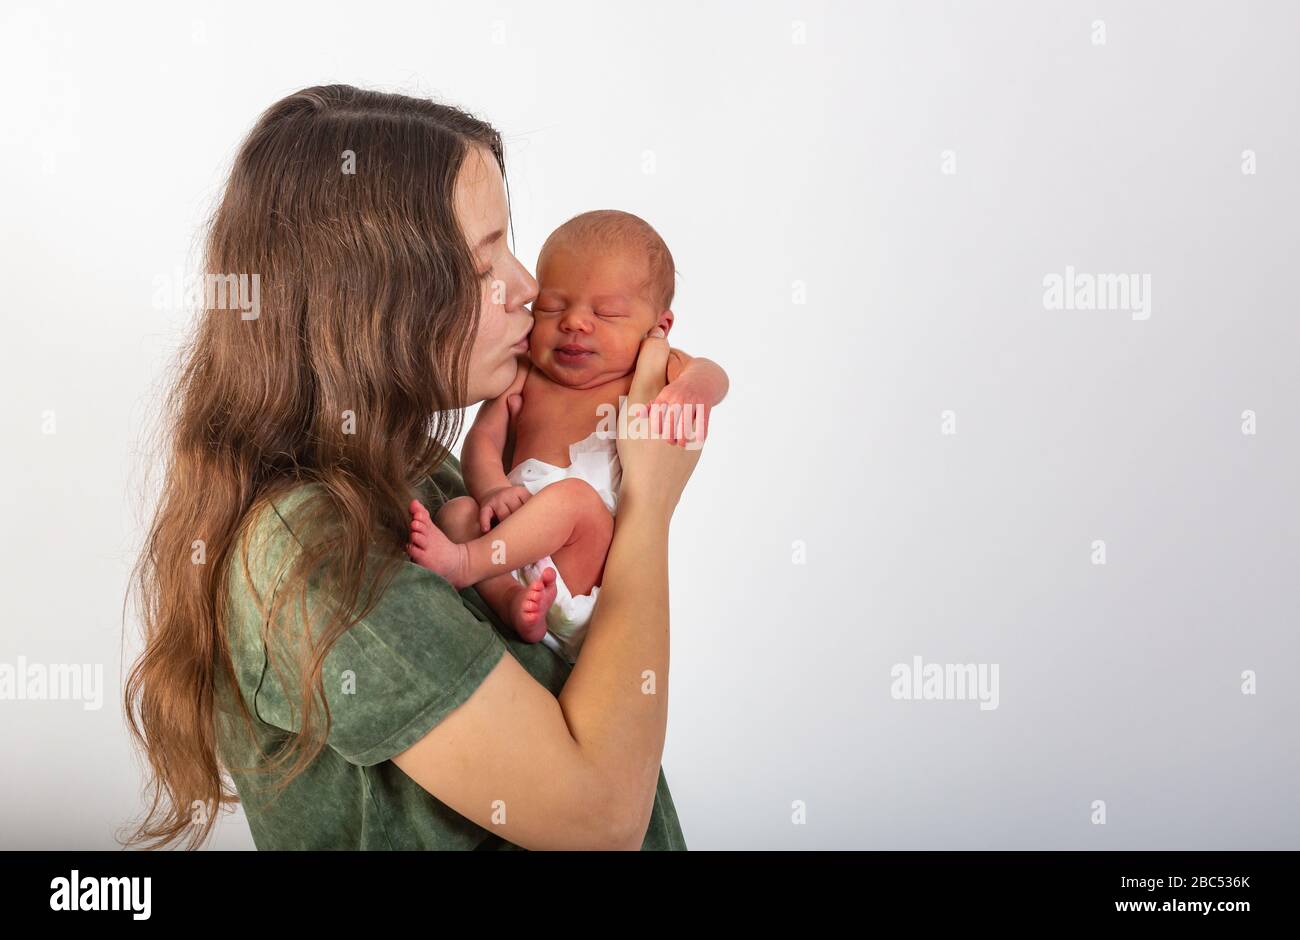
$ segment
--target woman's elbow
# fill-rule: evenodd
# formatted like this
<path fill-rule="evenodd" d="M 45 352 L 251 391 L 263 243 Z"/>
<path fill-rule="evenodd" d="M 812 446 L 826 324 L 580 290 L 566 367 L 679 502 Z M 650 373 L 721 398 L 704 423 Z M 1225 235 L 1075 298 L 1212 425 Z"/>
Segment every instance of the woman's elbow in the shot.
<path fill-rule="evenodd" d="M 648 824 L 648 820 L 641 814 L 637 814 L 635 819 L 627 819 L 628 813 L 621 817 L 615 817 L 606 829 L 604 849 L 610 851 L 639 851 L 643 844 Z"/>
<path fill-rule="evenodd" d="M 603 851 L 640 850 L 650 820 L 643 801 L 630 792 L 627 785 L 614 782 L 604 773 L 588 766 L 585 781 L 572 792 L 572 799 L 568 801 L 575 811 L 567 828 L 574 848 Z"/>
<path fill-rule="evenodd" d="M 653 807 L 653 794 L 648 802 L 639 795 L 632 795 L 624 788 L 613 788 L 606 802 L 605 821 L 603 836 L 606 850 L 621 851 L 638 851 L 643 845 Z"/>

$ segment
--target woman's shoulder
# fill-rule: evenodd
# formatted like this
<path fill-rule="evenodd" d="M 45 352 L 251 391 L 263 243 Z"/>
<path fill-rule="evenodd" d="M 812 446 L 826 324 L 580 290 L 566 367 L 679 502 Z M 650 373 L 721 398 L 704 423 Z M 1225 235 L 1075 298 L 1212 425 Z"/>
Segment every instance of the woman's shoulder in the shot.
<path fill-rule="evenodd" d="M 453 498 L 468 494 L 459 459 L 451 451 L 446 451 L 442 460 L 433 471 L 416 484 L 421 500 L 432 513 L 434 506 Z"/>
<path fill-rule="evenodd" d="M 295 522 L 321 495 L 322 488 L 317 484 L 300 484 L 278 494 L 262 497 L 250 507 L 237 531 L 230 557 L 231 566 L 229 588 L 233 599 L 240 600 L 250 593 L 262 597 L 275 588 L 302 549 Z"/>
<path fill-rule="evenodd" d="M 274 587 L 292 560 L 303 551 L 307 541 L 320 533 L 320 524 L 329 518 L 329 493 L 323 484 L 310 481 L 295 484 L 259 500 L 247 511 L 232 559 L 238 570 L 250 577 L 234 579 L 239 583 L 250 583 L 259 591 Z M 467 494 L 460 463 L 454 454 L 447 452 L 437 467 L 416 483 L 415 490 L 418 498 L 433 512 L 445 501 Z"/>
<path fill-rule="evenodd" d="M 298 484 L 274 494 L 265 496 L 253 504 L 248 511 L 242 530 L 249 545 L 269 546 L 276 545 L 286 550 L 302 547 L 298 540 L 302 526 L 301 519 L 325 498 L 325 488 L 316 482 Z"/>
<path fill-rule="evenodd" d="M 298 539 L 303 531 L 303 519 L 315 513 L 324 511 L 328 496 L 325 486 L 317 482 L 302 482 L 265 497 L 250 508 L 245 527 L 251 536 L 283 540 L 287 538 Z M 414 487 L 421 500 L 438 503 L 467 493 L 459 459 L 448 451 L 437 467 L 418 481 Z"/>

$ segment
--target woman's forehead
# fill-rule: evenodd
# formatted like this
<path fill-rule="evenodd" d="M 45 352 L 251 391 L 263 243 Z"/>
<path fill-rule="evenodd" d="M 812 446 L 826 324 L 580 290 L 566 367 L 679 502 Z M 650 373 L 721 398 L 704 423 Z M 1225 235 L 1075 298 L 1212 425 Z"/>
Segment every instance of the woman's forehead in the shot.
<path fill-rule="evenodd" d="M 466 154 L 458 176 L 456 190 L 456 209 L 471 246 L 476 247 L 481 239 L 502 229 L 508 220 L 503 178 L 494 158 L 481 148 L 474 147 Z"/>

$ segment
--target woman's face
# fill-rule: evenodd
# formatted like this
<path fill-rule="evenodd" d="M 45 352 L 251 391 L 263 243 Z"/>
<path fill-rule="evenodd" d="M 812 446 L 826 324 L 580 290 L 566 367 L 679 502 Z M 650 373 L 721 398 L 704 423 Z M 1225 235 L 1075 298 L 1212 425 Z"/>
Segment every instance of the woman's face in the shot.
<path fill-rule="evenodd" d="M 514 379 L 519 366 L 517 357 L 528 353 L 528 337 L 532 327 L 532 315 L 527 307 L 537 295 L 537 282 L 509 250 L 506 240 L 508 217 L 504 180 L 493 156 L 483 148 L 474 147 L 466 156 L 456 185 L 456 210 L 467 237 L 481 283 L 481 310 L 479 324 L 470 353 L 467 406 L 498 396 L 506 390 Z"/>

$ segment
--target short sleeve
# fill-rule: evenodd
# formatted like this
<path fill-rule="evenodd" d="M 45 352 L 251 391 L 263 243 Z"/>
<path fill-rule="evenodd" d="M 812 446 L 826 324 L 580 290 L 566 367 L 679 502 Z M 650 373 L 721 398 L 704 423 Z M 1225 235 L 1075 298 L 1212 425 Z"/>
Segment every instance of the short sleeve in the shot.
<path fill-rule="evenodd" d="M 443 578 L 413 563 L 405 561 L 372 610 L 340 637 L 326 657 L 322 676 L 331 716 L 330 745 L 352 764 L 369 765 L 387 760 L 416 743 L 472 694 L 505 654 L 506 645 L 496 630 L 466 607 L 460 594 Z"/>
<path fill-rule="evenodd" d="M 404 560 L 366 615 L 338 637 L 325 658 L 321 677 L 331 720 L 327 743 L 350 763 L 364 766 L 384 762 L 417 742 L 469 697 L 504 655 L 507 645 L 495 628 L 446 579 Z M 277 655 L 273 670 L 262 641 L 261 616 L 237 596 L 230 645 L 243 692 L 260 719 L 292 733 L 300 730 L 297 656 Z M 250 572 L 259 584 L 278 592 L 288 564 L 302 548 L 279 510 L 269 507 L 256 529 L 270 551 L 256 555 L 267 566 Z M 301 630 L 301 607 L 296 598 L 281 598 L 280 615 L 295 630 Z M 320 588 L 312 581 L 307 590 L 307 610 L 321 611 Z M 296 642 L 272 642 L 278 651 L 296 647 Z M 281 638 L 287 641 L 299 641 L 298 635 Z"/>

